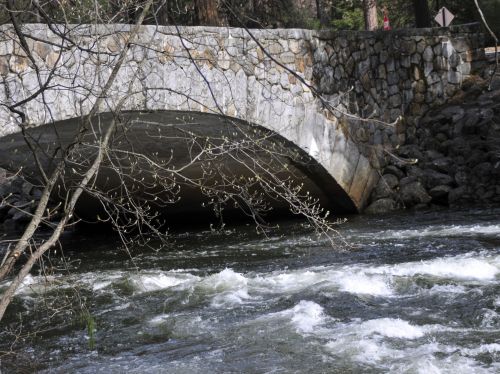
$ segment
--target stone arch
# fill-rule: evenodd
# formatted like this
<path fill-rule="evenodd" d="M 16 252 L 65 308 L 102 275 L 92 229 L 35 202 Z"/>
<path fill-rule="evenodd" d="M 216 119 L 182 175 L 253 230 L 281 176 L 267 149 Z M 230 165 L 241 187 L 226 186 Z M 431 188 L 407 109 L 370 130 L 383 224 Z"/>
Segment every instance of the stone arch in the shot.
<path fill-rule="evenodd" d="M 122 113 L 127 121 L 127 140 L 135 151 L 148 155 L 155 154 L 162 160 L 174 155 L 174 162 L 182 163 L 186 157 L 186 144 L 179 141 L 169 142 L 181 132 L 190 133 L 199 138 L 210 136 L 214 137 L 233 136 L 237 142 L 239 137 L 257 131 L 265 136 L 269 142 L 275 142 L 290 150 L 290 156 L 281 156 L 290 166 L 288 175 L 282 175 L 283 179 L 291 177 L 297 182 L 304 184 L 304 190 L 319 200 L 322 205 L 336 213 L 354 213 L 358 208 L 350 196 L 322 165 L 302 148 L 269 128 L 231 117 L 199 112 L 177 111 L 130 111 Z M 1 167 L 13 168 L 23 166 L 27 175 L 37 180 L 37 173 L 31 155 L 20 134 L 12 134 L 0 139 L 0 160 L 3 160 Z M 78 122 L 78 117 L 29 129 L 28 135 L 37 141 L 39 146 L 46 151 L 45 154 L 50 154 L 59 143 L 65 144 L 71 141 Z M 174 212 L 179 210 L 196 211 L 195 206 L 200 206 L 201 197 L 188 193 L 184 198 L 184 206 L 172 208 Z M 112 113 L 101 113 L 98 117 L 102 131 L 111 117 Z M 90 216 L 89 211 L 99 209 L 94 202 L 86 200 L 80 207 L 86 207 L 85 215 Z M 51 159 L 42 155 L 40 159 L 45 168 L 50 168 Z M 104 171 L 101 176 L 101 180 L 111 177 Z M 238 168 L 237 164 L 228 167 Z M 285 207 L 278 204 L 277 208 Z"/>
<path fill-rule="evenodd" d="M 338 121 L 322 107 L 322 103 L 312 94 L 313 78 L 314 46 L 321 42 L 315 32 L 308 30 L 254 30 L 252 37 L 243 29 L 211 28 L 182 28 L 182 37 L 171 27 L 143 26 L 137 41 L 132 46 L 122 67 L 99 112 L 104 113 L 115 110 L 119 99 L 127 95 L 123 110 L 144 112 L 173 111 L 215 113 L 260 126 L 276 133 L 306 153 L 322 167 L 329 177 L 321 183 L 328 184 L 334 181 L 347 194 L 357 210 L 363 209 L 377 177 L 368 160 Z M 96 50 L 96 54 L 92 56 L 73 47 L 58 52 L 51 46 L 34 42 L 33 50 L 37 61 L 47 69 L 58 60 L 60 65 L 57 76 L 43 97 L 28 102 L 23 108 L 33 126 L 62 121 L 88 114 L 100 91 L 100 86 L 108 76 L 129 31 L 129 25 L 85 25 L 74 30 L 73 38 Z M 5 78 L 5 91 L 0 93 L 0 99 L 15 102 L 32 94 L 37 87 L 36 74 L 26 61 L 9 60 L 10 69 Z M 43 25 L 26 25 L 26 31 L 41 40 L 59 40 Z M 3 106 L 0 110 L 0 121 L 6 124 L 2 134 L 16 131 L 16 120 Z M 263 46 L 274 60 L 263 54 L 259 45 Z M 52 58 L 60 52 L 60 60 Z M 131 83 L 131 75 L 137 77 Z"/>

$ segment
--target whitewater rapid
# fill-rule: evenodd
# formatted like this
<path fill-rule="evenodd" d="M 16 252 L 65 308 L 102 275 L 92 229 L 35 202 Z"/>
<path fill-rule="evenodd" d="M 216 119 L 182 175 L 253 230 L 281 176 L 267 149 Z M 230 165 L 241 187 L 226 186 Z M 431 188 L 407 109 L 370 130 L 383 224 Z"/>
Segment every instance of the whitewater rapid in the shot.
<path fill-rule="evenodd" d="M 393 221 L 377 218 L 365 228 L 366 220 L 345 227 L 344 236 L 350 240 L 358 239 L 359 247 L 351 252 L 334 252 L 324 240 L 297 226 L 290 230 L 293 234 L 262 238 L 250 235 L 203 242 L 199 236 L 190 241 L 189 236 L 178 239 L 179 250 L 162 253 L 140 255 L 134 261 L 134 269 L 126 268 L 127 259 L 111 261 L 112 266 L 83 266 L 72 272 L 29 276 L 18 291 L 19 311 L 29 316 L 30 309 L 42 295 L 57 295 L 77 289 L 91 304 L 91 310 L 96 322 L 96 348 L 89 351 L 86 345 L 89 337 L 84 328 L 71 325 L 47 337 L 43 343 L 26 345 L 23 351 L 41 361 L 41 372 L 118 373 L 246 373 L 316 372 L 321 373 L 364 372 L 387 373 L 494 373 L 500 371 L 500 230 L 498 211 L 474 215 L 460 221 L 455 215 L 448 225 L 442 217 L 414 222 L 415 216 Z"/>

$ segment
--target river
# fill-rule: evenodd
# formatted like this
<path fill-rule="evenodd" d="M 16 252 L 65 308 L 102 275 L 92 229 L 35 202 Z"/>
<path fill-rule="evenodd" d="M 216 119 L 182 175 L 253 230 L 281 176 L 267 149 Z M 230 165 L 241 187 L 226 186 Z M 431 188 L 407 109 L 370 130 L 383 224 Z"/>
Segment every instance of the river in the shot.
<path fill-rule="evenodd" d="M 35 274 L 27 279 L 8 312 L 2 333 L 1 349 L 6 350 L 11 338 L 6 332 L 21 318 L 24 324 L 20 334 L 38 331 L 36 336 L 18 341 L 13 354 L 1 357 L 2 374 L 13 371 L 56 373 L 438 373 L 492 373 L 500 371 L 500 208 L 476 208 L 456 210 L 403 212 L 386 216 L 353 216 L 338 229 L 353 248 L 343 251 L 333 250 L 325 238 L 318 238 L 304 222 L 282 222 L 281 229 L 266 236 L 257 235 L 251 226 L 236 227 L 217 235 L 203 230 L 173 233 L 169 247 L 156 252 L 132 249 L 131 257 L 119 248 L 119 242 L 105 235 L 73 234 L 64 238 L 65 261 L 54 255 L 47 263 L 51 274 L 47 279 Z M 75 305 L 87 311 L 87 318 L 82 318 Z"/>

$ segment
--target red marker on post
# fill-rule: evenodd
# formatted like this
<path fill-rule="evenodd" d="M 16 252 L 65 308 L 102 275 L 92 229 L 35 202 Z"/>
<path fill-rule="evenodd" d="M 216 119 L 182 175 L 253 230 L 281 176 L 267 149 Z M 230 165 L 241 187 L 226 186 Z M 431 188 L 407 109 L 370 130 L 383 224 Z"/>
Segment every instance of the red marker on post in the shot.
<path fill-rule="evenodd" d="M 383 29 L 387 31 L 390 30 L 391 30 L 391 28 L 389 20 L 387 13 L 387 9 L 385 7 L 383 11 L 384 12 Z"/>

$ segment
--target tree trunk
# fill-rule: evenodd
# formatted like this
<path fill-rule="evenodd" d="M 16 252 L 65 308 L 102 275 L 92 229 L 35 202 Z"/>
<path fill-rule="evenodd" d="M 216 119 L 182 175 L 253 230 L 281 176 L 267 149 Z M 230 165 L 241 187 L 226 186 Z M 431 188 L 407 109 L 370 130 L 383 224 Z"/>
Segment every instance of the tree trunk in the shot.
<path fill-rule="evenodd" d="M 332 4 L 331 0 L 316 0 L 317 19 L 318 19 L 322 27 L 323 26 L 327 27 L 330 25 L 330 21 L 332 17 L 332 8 L 333 4 Z"/>
<path fill-rule="evenodd" d="M 376 30 L 378 26 L 377 13 L 377 9 L 376 0 L 363 0 L 364 13 L 365 23 L 365 29 L 368 30 Z"/>
<path fill-rule="evenodd" d="M 431 19 L 429 6 L 427 0 L 413 0 L 414 11 L 415 17 L 415 23 L 417 28 L 431 27 Z"/>
<path fill-rule="evenodd" d="M 195 5 L 196 9 L 197 19 L 200 25 L 215 26 L 220 26 L 221 22 L 219 17 L 217 5 L 217 0 L 195 0 Z"/>

